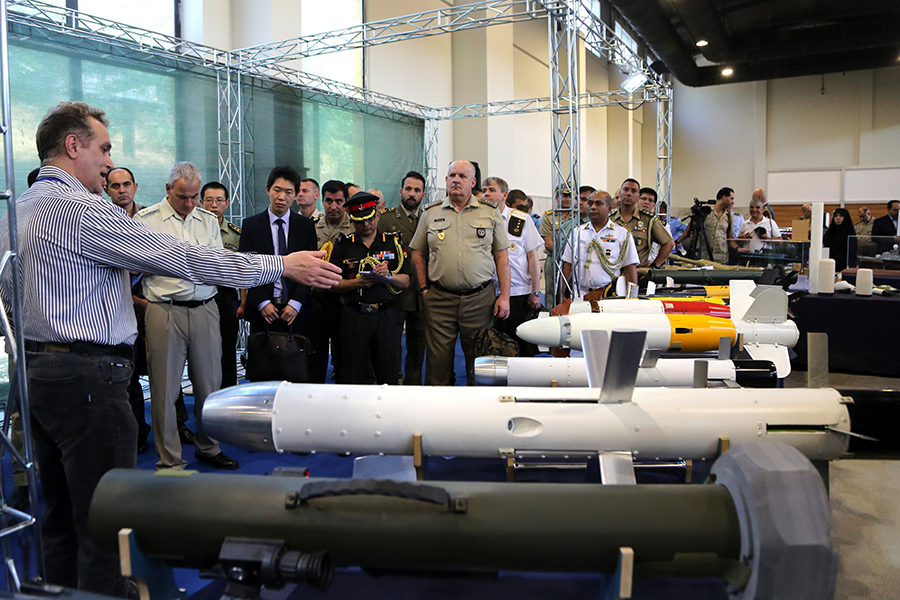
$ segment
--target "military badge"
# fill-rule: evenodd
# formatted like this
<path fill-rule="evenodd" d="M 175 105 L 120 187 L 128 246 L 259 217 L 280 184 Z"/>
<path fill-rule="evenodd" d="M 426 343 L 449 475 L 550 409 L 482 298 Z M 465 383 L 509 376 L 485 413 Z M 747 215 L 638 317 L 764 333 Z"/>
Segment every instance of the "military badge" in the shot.
<path fill-rule="evenodd" d="M 476 232 L 479 239 L 480 238 L 484 238 L 486 234 L 486 230 L 483 228 L 477 228 Z"/>

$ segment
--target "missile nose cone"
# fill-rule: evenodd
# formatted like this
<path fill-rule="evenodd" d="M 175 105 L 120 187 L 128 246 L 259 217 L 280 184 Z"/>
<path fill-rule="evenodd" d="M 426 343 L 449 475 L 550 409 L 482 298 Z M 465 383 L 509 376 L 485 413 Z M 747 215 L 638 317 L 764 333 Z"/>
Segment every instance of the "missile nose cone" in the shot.
<path fill-rule="evenodd" d="M 485 356 L 476 358 L 474 364 L 474 374 L 475 384 L 480 386 L 507 385 L 508 367 L 508 362 L 506 357 L 498 356 Z"/>
<path fill-rule="evenodd" d="M 539 346 L 561 347 L 561 325 L 559 317 L 545 317 L 527 321 L 518 326 L 516 331 L 518 336 L 523 340 Z"/>
<path fill-rule="evenodd" d="M 272 452 L 276 450 L 272 434 L 272 416 L 275 397 L 281 382 L 258 382 L 223 389 L 208 395 L 202 411 L 203 429 L 213 439 L 246 449 Z"/>

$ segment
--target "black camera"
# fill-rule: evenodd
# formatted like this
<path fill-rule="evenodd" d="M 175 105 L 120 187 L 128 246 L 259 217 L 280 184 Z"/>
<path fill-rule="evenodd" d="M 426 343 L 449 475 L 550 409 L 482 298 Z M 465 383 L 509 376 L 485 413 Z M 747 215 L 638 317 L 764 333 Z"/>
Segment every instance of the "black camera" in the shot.
<path fill-rule="evenodd" d="M 704 218 L 711 213 L 711 205 L 713 205 L 717 202 L 714 200 L 701 201 L 697 198 L 694 198 L 694 203 L 691 209 L 692 216 L 693 215 L 699 216 Z"/>
<path fill-rule="evenodd" d="M 765 228 L 761 226 L 755 228 L 755 233 L 760 237 L 764 237 L 768 234 Z"/>

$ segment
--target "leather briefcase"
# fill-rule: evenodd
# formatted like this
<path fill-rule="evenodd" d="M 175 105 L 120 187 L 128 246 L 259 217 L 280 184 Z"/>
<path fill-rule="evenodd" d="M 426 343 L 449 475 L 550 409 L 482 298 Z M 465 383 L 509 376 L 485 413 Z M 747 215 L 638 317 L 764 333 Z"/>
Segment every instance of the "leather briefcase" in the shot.
<path fill-rule="evenodd" d="M 287 381 L 295 383 L 309 383 L 308 363 L 309 353 L 309 342 L 307 337 L 291 332 L 272 332 L 267 329 L 265 332 L 258 332 L 250 335 L 248 340 L 245 376 L 248 381 Z"/>

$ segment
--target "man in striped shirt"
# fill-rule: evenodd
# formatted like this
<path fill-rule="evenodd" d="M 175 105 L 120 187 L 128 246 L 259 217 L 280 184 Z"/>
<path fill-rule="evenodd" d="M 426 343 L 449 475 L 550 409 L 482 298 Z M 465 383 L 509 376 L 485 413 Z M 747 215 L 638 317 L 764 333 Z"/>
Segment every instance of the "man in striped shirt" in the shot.
<path fill-rule="evenodd" d="M 45 502 L 42 533 L 47 580 L 51 583 L 119 596 L 124 592 L 116 553 L 98 549 L 86 532 L 90 499 L 102 474 L 115 467 L 136 467 L 136 425 L 128 401 L 127 386 L 132 374 L 132 345 L 137 335 L 129 282 L 129 271 L 180 277 L 198 284 L 220 284 L 238 288 L 257 286 L 287 277 L 314 287 L 330 287 L 341 280 L 339 269 L 322 260 L 322 252 L 300 252 L 285 256 L 248 255 L 188 244 L 166 234 L 155 233 L 100 197 L 107 172 L 112 169 L 111 144 L 104 112 L 81 102 L 64 102 L 51 109 L 38 126 L 36 141 L 42 167 L 37 182 L 16 201 L 22 311 L 33 438 Z M 7 214 L 0 222 L 0 252 L 9 249 Z M 12 277 L 5 276 L 2 291 L 7 307 L 12 303 Z"/>

